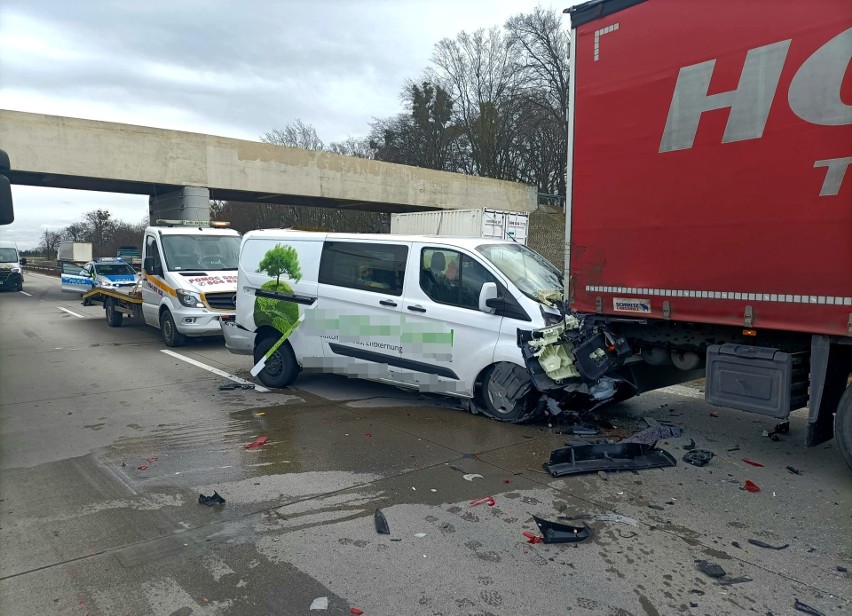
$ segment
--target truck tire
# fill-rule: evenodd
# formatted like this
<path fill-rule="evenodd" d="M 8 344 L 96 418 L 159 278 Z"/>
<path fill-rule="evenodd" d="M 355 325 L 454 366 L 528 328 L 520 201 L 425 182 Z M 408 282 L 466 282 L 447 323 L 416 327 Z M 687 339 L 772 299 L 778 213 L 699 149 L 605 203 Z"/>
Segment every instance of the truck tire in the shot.
<path fill-rule="evenodd" d="M 265 386 L 273 388 L 281 388 L 289 386 L 297 378 L 299 367 L 290 343 L 285 341 L 268 360 L 263 370 L 259 373 L 258 378 Z M 278 340 L 275 336 L 264 336 L 254 347 L 254 361 L 256 365 Z"/>
<path fill-rule="evenodd" d="M 837 444 L 839 450 L 850 470 L 852 470 L 852 386 L 848 386 L 838 405 L 835 417 L 835 437 Z"/>
<path fill-rule="evenodd" d="M 177 347 L 182 346 L 185 342 L 185 336 L 178 331 L 170 311 L 167 309 L 160 314 L 160 326 L 161 334 L 164 344 L 168 347 Z"/>
<path fill-rule="evenodd" d="M 115 308 L 115 300 L 112 298 L 107 298 L 104 306 L 107 323 L 111 327 L 120 327 L 122 324 L 124 315 Z"/>
<path fill-rule="evenodd" d="M 521 398 L 513 398 L 512 394 L 517 384 L 531 381 L 529 375 L 521 368 L 512 364 L 499 363 L 492 366 L 486 370 L 483 376 L 480 392 L 480 397 L 484 412 L 492 418 L 507 422 L 520 423 L 530 418 L 533 411 L 529 392 Z M 507 378 L 504 373 L 507 368 L 512 368 Z"/>

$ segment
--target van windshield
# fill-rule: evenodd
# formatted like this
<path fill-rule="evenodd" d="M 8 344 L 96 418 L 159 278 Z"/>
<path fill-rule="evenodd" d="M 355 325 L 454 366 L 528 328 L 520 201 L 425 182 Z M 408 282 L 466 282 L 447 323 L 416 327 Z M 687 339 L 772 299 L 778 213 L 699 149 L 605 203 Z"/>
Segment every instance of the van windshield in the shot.
<path fill-rule="evenodd" d="M 210 235 L 206 236 L 190 235 L 162 235 L 162 242 L 167 268 L 172 271 L 214 271 L 237 270 L 240 245 L 240 236 Z"/>
<path fill-rule="evenodd" d="M 476 250 L 492 263 L 501 272 L 525 295 L 538 302 L 542 302 L 542 294 L 562 293 L 563 281 L 561 273 L 541 255 L 521 244 L 488 244 L 478 246 Z"/>
<path fill-rule="evenodd" d="M 18 263 L 18 258 L 17 252 L 14 248 L 6 247 L 0 247 L 0 262 L 5 263 Z"/>

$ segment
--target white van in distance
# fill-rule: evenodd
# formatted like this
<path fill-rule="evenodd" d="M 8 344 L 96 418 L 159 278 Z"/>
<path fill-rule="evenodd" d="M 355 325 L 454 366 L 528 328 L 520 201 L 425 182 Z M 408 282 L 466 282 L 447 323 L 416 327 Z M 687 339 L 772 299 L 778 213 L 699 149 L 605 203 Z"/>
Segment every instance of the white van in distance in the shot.
<path fill-rule="evenodd" d="M 293 332 L 269 358 L 258 376 L 265 385 L 281 388 L 292 383 L 300 370 L 330 372 L 473 399 L 484 413 L 508 421 L 519 421 L 530 413 L 528 395 L 530 380 L 518 342 L 518 329 L 535 330 L 561 322 L 563 316 L 546 298 L 561 295 L 561 274 L 539 254 L 513 241 L 478 238 L 320 233 L 289 230 L 250 231 L 243 236 L 239 263 L 236 323 L 222 323 L 227 347 L 234 353 L 251 354 L 258 363 L 285 333 Z"/>
<path fill-rule="evenodd" d="M 0 290 L 10 290 L 21 291 L 23 287 L 23 270 L 22 265 L 26 265 L 26 258 L 21 258 L 15 242 L 8 240 L 2 240 L 0 243 Z"/>

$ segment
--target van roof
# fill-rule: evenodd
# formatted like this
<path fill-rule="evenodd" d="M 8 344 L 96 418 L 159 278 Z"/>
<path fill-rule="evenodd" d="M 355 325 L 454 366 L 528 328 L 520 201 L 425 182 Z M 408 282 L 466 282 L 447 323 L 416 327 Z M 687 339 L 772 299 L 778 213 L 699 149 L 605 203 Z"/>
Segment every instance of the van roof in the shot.
<path fill-rule="evenodd" d="M 162 235 L 196 235 L 200 234 L 207 235 L 211 235 L 234 236 L 239 237 L 240 234 L 235 229 L 227 228 L 198 227 L 190 226 L 161 226 L 153 225 L 146 228 L 146 232 L 149 230 L 155 231 Z"/>
<path fill-rule="evenodd" d="M 337 233 L 325 232 L 316 232 L 287 229 L 264 229 L 247 232 L 244 236 L 244 240 L 255 238 L 288 240 L 303 239 L 311 239 L 317 241 L 331 240 L 342 241 L 371 241 L 386 242 L 393 241 L 441 244 L 469 249 L 473 249 L 483 244 L 516 244 L 511 240 L 506 240 L 495 238 L 485 238 L 477 236 L 418 235 L 396 234 Z"/>

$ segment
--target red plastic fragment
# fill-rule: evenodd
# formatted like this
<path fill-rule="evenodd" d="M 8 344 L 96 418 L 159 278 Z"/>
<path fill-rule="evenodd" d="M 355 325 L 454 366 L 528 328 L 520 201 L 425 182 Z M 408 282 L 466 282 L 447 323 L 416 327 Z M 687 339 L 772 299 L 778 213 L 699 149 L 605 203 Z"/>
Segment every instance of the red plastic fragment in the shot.
<path fill-rule="evenodd" d="M 470 506 L 475 506 L 480 504 L 487 503 L 489 507 L 493 507 L 496 503 L 495 499 L 491 496 L 488 496 L 477 499 L 470 502 Z"/>
<path fill-rule="evenodd" d="M 261 436 L 251 443 L 247 445 L 245 445 L 245 449 L 253 449 L 263 446 L 267 441 L 267 436 Z"/>
<path fill-rule="evenodd" d="M 137 467 L 137 470 L 143 471 L 148 469 L 148 465 L 141 465 Z"/>
<path fill-rule="evenodd" d="M 365 433 L 364 437 L 367 438 L 372 438 L 372 434 L 370 433 Z M 356 607 L 355 609 L 357 609 Z"/>
<path fill-rule="evenodd" d="M 152 463 L 158 461 L 158 457 L 148 457 L 150 458 L 146 458 L 146 460 L 148 463 Z"/>
<path fill-rule="evenodd" d="M 358 615 L 362 615 L 364 612 L 362 610 L 352 607 L 354 608 L 350 608 L 350 612 L 353 614 Z"/>
<path fill-rule="evenodd" d="M 530 532 L 526 531 L 522 533 L 528 540 L 528 543 L 533 544 L 542 543 L 543 541 L 542 537 L 537 536 Z"/>
<path fill-rule="evenodd" d="M 504 484 L 510 484 L 511 482 L 511 480 L 505 479 L 503 480 Z"/>
<path fill-rule="evenodd" d="M 745 489 L 750 492 L 752 493 L 756 493 L 761 491 L 759 487 L 754 483 L 750 480 L 746 480 L 745 483 Z"/>
<path fill-rule="evenodd" d="M 764 467 L 764 465 L 758 462 L 751 460 L 747 458 L 744 458 L 741 460 L 747 464 L 757 467 Z"/>
<path fill-rule="evenodd" d="M 708 414 L 712 417 L 719 417 L 719 416 L 718 412 L 712 411 L 708 411 Z"/>

